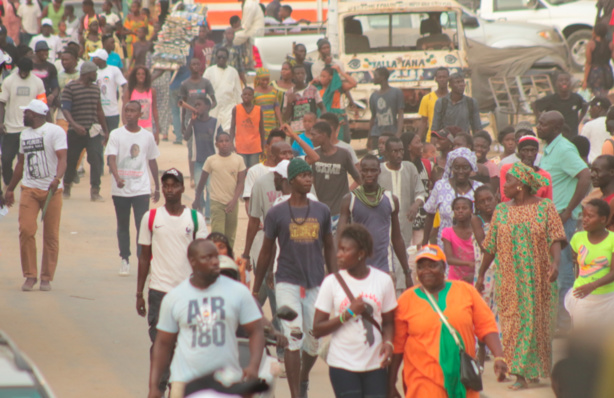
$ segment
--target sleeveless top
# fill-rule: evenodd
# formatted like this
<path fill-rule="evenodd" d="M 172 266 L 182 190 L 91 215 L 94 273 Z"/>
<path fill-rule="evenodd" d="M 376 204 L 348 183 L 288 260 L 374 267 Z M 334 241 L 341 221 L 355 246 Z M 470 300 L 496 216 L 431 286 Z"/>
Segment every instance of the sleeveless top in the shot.
<path fill-rule="evenodd" d="M 260 133 L 260 124 L 261 110 L 260 106 L 255 105 L 250 113 L 247 113 L 243 104 L 240 104 L 235 107 L 236 111 L 235 116 L 235 142 L 236 152 L 239 154 L 254 154 L 262 152 L 261 138 Z"/>
<path fill-rule="evenodd" d="M 611 56 L 611 52 L 609 47 L 609 43 L 605 40 L 595 41 L 596 46 L 592 53 L 591 64 L 594 66 L 600 66 L 609 65 Z"/>
<path fill-rule="evenodd" d="M 351 192 L 350 207 L 351 222 L 361 224 L 369 230 L 373 239 L 373 255 L 367 259 L 367 263 L 380 270 L 386 272 L 391 272 L 392 268 L 393 254 L 391 244 L 391 214 L 395 209 L 391 191 L 385 191 L 379 204 L 375 207 L 371 207 L 358 200 L 355 195 Z"/>
<path fill-rule="evenodd" d="M 130 100 L 138 101 L 141 105 L 141 111 L 142 113 L 138 124 L 142 127 L 151 131 L 152 127 L 152 91 L 151 89 L 146 92 L 141 93 L 134 89 L 131 94 Z"/>
<path fill-rule="evenodd" d="M 50 3 L 47 10 L 47 15 L 49 19 L 51 19 L 55 32 L 57 32 L 59 23 L 64 15 L 65 11 L 63 3 L 58 11 L 57 12 L 54 8 L 53 3 Z"/>

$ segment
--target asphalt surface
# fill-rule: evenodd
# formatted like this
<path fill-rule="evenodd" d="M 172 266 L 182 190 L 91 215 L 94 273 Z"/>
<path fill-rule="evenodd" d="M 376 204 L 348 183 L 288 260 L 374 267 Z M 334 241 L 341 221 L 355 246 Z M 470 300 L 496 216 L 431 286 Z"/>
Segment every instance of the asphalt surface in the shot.
<path fill-rule="evenodd" d="M 110 194 L 110 176 L 107 171 L 103 178 L 101 193 L 107 200 L 103 203 L 92 203 L 89 199 L 89 175 L 82 179 L 80 184 L 73 187 L 72 198 L 64 203 L 62 212 L 59 265 L 50 292 L 35 291 L 26 293 L 19 290 L 23 280 L 20 266 L 18 232 L 18 207 L 11 208 L 8 215 L 0 219 L 0 326 L 37 365 L 59 398 L 143 397 L 147 395 L 149 364 L 149 340 L 146 320 L 137 315 L 135 307 L 136 275 L 136 250 L 131 258 L 131 274 L 127 277 L 118 277 L 120 261 L 116 237 L 115 215 Z M 492 370 L 492 363 L 487 361 L 484 379 L 484 397 L 554 397 L 547 380 L 529 390 L 512 392 L 506 388 L 512 383 L 496 383 Z M 186 147 L 164 142 L 160 145 L 159 169 L 176 167 L 188 174 Z M 310 397 L 333 397 L 326 364 L 318 359 L 311 376 Z M 242 204 L 235 253 L 241 253 L 244 244 L 247 219 Z M 289 397 L 286 379 L 277 382 L 276 397 L 285 398 Z M 193 190 L 187 186 L 183 203 L 190 205 L 193 199 Z M 42 246 L 42 231 L 40 227 L 37 236 L 40 259 Z M 135 231 L 132 225 L 132 239 L 134 243 Z"/>

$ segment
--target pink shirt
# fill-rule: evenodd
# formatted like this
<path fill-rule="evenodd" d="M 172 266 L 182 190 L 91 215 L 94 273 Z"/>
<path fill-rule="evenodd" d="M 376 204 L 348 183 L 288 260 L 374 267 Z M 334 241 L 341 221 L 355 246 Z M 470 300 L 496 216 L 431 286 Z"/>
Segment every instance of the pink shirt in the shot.
<path fill-rule="evenodd" d="M 461 260 L 468 261 L 475 263 L 475 255 L 473 241 L 471 238 L 466 240 L 461 239 L 455 232 L 453 227 L 449 227 L 442 230 L 442 240 L 450 242 L 452 248 L 452 252 L 455 257 Z M 473 267 L 459 266 L 449 265 L 448 280 L 472 280 L 475 272 Z"/>
<path fill-rule="evenodd" d="M 140 126 L 151 131 L 152 127 L 152 91 L 151 89 L 146 92 L 141 93 L 134 89 L 131 94 L 130 100 L 138 101 L 141 105 L 141 111 L 142 113 L 138 123 Z"/>

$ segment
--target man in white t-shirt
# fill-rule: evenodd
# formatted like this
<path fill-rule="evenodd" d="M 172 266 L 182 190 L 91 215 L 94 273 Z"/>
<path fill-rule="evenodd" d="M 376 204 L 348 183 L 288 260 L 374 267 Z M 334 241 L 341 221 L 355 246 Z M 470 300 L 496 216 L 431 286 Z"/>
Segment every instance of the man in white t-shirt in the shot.
<path fill-rule="evenodd" d="M 104 49 L 99 49 L 94 52 L 89 54 L 93 62 L 98 66 L 97 77 L 97 84 L 100 89 L 102 106 L 106 121 L 109 131 L 116 129 L 119 125 L 120 117 L 118 102 L 118 89 L 122 88 L 122 96 L 127 82 L 121 71 L 118 67 L 107 64 L 108 54 Z"/>
<path fill-rule="evenodd" d="M 149 202 L 151 195 L 150 177 L 154 175 L 155 189 L 152 201 L 156 204 L 160 197 L 160 188 L 158 178 L 158 167 L 156 159 L 160 154 L 152 133 L 137 125 L 141 114 L 141 104 L 137 101 L 130 101 L 124 106 L 125 126 L 111 131 L 105 154 L 108 158 L 108 162 L 113 179 L 111 192 L 115 208 L 117 223 L 117 235 L 121 260 L 119 276 L 129 276 L 130 267 L 129 263 L 130 251 L 130 218 L 131 208 L 134 208 L 134 217 L 137 234 L 137 243 L 142 218 L 144 213 L 149 210 Z M 137 256 L 140 251 L 137 244 Z"/>
<path fill-rule="evenodd" d="M 139 256 L 136 301 L 137 312 L 140 316 L 147 317 L 151 342 L 155 341 L 161 301 L 164 296 L 193 273 L 186 255 L 188 245 L 197 238 L 206 238 L 208 234 L 207 226 L 203 217 L 199 212 L 190 209 L 183 205 L 181 199 L 185 190 L 183 174 L 178 170 L 173 168 L 164 172 L 161 178 L 162 184 L 162 191 L 165 201 L 165 206 L 147 211 L 142 217 L 138 242 L 141 247 L 141 252 Z M 149 313 L 146 309 L 143 292 L 147 278 L 151 271 L 148 296 Z M 162 392 L 166 389 L 168 378 L 168 371 L 158 386 Z"/>
<path fill-rule="evenodd" d="M 159 388 L 161 378 L 172 357 L 171 370 L 171 397 L 183 397 L 186 383 L 224 367 L 247 379 L 256 379 L 264 349 L 264 335 L 262 317 L 259 307 L 244 285 L 225 276 L 220 276 L 220 263 L 216 246 L 209 240 L 197 239 L 188 246 L 187 257 L 193 271 L 192 275 L 169 293 L 163 300 L 157 327 L 158 331 L 152 354 L 152 363 L 149 380 L 149 397 L 162 397 Z M 240 363 L 236 331 L 239 324 L 249 337 L 249 365 L 242 370 Z"/>
<path fill-rule="evenodd" d="M 46 97 L 44 85 L 42 80 L 30 72 L 33 70 L 33 62 L 31 58 L 27 57 L 23 57 L 17 63 L 18 71 L 10 75 L 3 81 L 0 91 L 0 136 L 2 136 L 2 174 L 4 183 L 8 185 L 11 180 L 13 172 L 13 161 L 18 154 L 20 142 L 20 134 L 24 127 L 23 112 L 20 107 L 28 105 L 32 99 L 40 99 L 46 102 Z"/>
<path fill-rule="evenodd" d="M 40 29 L 41 33 L 33 37 L 30 42 L 30 48 L 36 52 L 36 44 L 40 41 L 44 41 L 48 44 L 49 50 L 49 55 L 47 60 L 53 64 L 57 58 L 57 56 L 63 49 L 62 44 L 60 38 L 56 35 L 52 35 L 53 29 L 53 24 L 50 18 L 44 18 L 41 22 L 41 27 Z"/>
<path fill-rule="evenodd" d="M 17 15 L 21 18 L 22 34 L 22 38 L 21 43 L 28 45 L 31 39 L 31 38 L 39 33 L 39 19 L 42 15 L 42 11 L 39 6 L 38 3 L 32 0 L 27 0 L 25 4 L 20 4 L 17 11 Z"/>
<path fill-rule="evenodd" d="M 602 148 L 605 141 L 610 139 L 610 135 L 606 128 L 606 116 L 611 104 L 610 100 L 606 97 L 596 97 L 591 100 L 590 105 L 589 112 L 591 119 L 589 122 L 585 123 L 580 134 L 581 135 L 586 137 L 590 142 L 590 151 L 588 157 L 589 162 L 592 163 L 596 158 L 602 154 Z"/>
<path fill-rule="evenodd" d="M 59 126 L 45 122 L 49 108 L 44 102 L 34 99 L 26 106 L 19 107 L 24 111 L 24 123 L 26 127 L 21 134 L 18 159 L 13 176 L 6 193 L 6 202 L 9 207 L 14 203 L 14 191 L 23 176 L 19 210 L 19 231 L 22 271 L 26 280 L 22 287 L 22 291 L 32 291 L 38 277 L 36 243 L 37 217 L 41 209 L 44 224 L 43 235 L 43 252 L 40 279 L 41 279 L 40 290 L 45 291 L 51 290 L 50 282 L 53 278 L 57 264 L 59 249 L 59 228 L 62 204 L 62 178 L 67 168 L 67 143 L 66 134 Z"/>

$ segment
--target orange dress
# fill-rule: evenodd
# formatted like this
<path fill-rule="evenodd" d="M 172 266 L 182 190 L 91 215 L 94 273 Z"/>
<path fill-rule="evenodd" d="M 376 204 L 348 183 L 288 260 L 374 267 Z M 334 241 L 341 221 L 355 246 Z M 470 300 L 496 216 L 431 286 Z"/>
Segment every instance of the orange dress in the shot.
<path fill-rule="evenodd" d="M 403 354 L 404 367 L 403 377 L 406 388 L 405 398 L 452 398 L 479 398 L 479 392 L 465 389 L 460 382 L 459 352 L 454 342 L 450 343 L 452 337 L 423 292 L 418 286 L 404 292 L 399 299 L 395 319 L 394 353 Z M 475 345 L 476 337 L 481 340 L 490 333 L 498 333 L 495 317 L 476 289 L 471 285 L 461 281 L 447 281 L 444 289 L 440 291 L 436 299 L 440 308 L 451 324 L 459 333 L 467 353 L 475 358 Z"/>

